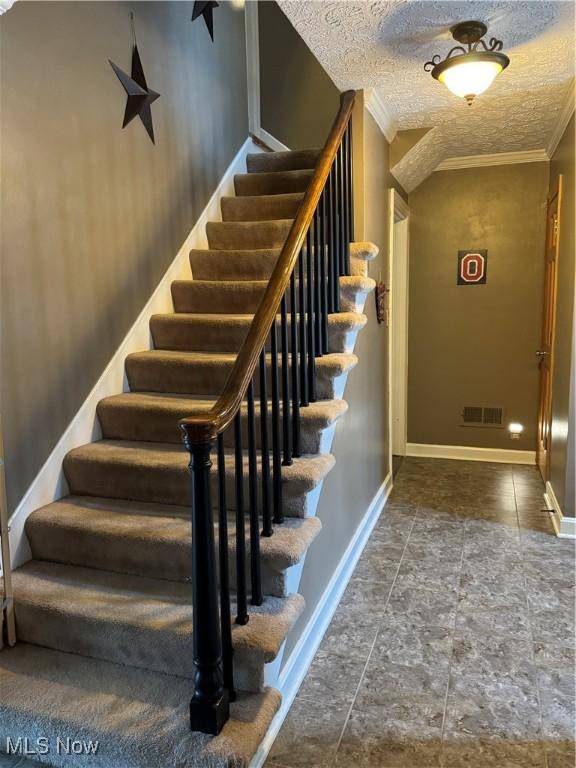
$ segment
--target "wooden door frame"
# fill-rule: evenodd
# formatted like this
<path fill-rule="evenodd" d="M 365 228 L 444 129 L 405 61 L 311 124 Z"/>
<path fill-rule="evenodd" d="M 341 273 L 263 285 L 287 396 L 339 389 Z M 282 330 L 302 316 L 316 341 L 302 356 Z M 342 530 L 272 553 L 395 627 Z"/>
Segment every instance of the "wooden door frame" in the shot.
<path fill-rule="evenodd" d="M 389 298 L 388 357 L 389 459 L 391 472 L 393 454 L 406 455 L 407 433 L 407 387 L 408 357 L 408 300 L 409 234 L 410 208 L 395 188 L 390 188 L 389 192 L 388 205 L 389 214 L 388 229 L 389 244 L 388 275 Z M 396 236 L 397 232 L 402 236 L 399 246 Z"/>
<path fill-rule="evenodd" d="M 556 329 L 558 271 L 558 261 L 561 230 L 561 209 L 563 177 L 561 173 L 556 180 L 555 186 L 547 201 L 546 216 L 545 268 L 546 271 L 549 252 L 549 235 L 550 207 L 552 202 L 557 198 L 557 217 L 556 224 L 557 236 L 554 245 L 555 252 L 553 261 L 555 262 L 552 283 L 547 283 L 545 270 L 543 292 L 542 325 L 540 347 L 545 346 L 544 335 L 548 303 L 550 307 L 550 340 L 547 402 L 543 404 L 543 399 L 545 395 L 543 391 L 543 375 L 542 370 L 540 373 L 537 424 L 536 462 L 545 483 L 550 479 L 551 446 L 551 426 L 554 368 Z M 548 432 L 546 443 L 546 452 L 544 472 L 540 461 L 541 449 L 541 423 L 543 419 L 543 413 L 547 413 L 546 423 Z M 548 291 L 551 295 L 549 303 L 548 301 Z"/>

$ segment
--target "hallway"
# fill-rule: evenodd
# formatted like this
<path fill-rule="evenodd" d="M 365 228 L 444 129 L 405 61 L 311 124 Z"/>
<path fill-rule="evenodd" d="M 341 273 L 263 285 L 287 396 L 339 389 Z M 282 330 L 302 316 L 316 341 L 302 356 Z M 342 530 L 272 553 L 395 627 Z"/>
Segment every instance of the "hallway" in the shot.
<path fill-rule="evenodd" d="M 457 461 L 407 458 L 400 466 L 393 492 L 361 558 L 331 624 L 265 765 L 277 768 L 440 768 L 574 768 L 574 542 L 556 538 L 543 505 L 540 474 L 532 467 Z"/>

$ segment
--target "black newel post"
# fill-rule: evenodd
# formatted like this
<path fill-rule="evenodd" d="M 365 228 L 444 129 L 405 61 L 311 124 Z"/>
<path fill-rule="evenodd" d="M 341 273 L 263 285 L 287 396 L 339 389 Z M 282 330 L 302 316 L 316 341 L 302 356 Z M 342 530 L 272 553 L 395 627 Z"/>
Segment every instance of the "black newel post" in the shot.
<path fill-rule="evenodd" d="M 190 463 L 192 491 L 192 575 L 193 597 L 193 654 L 195 670 L 194 681 L 194 693 L 190 703 L 191 730 L 214 735 L 219 734 L 229 717 L 229 692 L 224 688 L 221 632 L 218 605 L 218 588 L 213 517 L 211 505 L 210 483 L 211 451 L 215 441 L 207 438 L 201 442 L 194 440 L 184 425 L 185 443 L 191 457 Z"/>

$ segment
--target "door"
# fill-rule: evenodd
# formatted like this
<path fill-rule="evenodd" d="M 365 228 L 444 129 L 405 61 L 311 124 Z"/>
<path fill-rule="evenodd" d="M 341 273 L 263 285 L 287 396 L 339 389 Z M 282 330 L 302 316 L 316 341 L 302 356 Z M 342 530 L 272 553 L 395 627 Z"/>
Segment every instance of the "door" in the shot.
<path fill-rule="evenodd" d="M 553 356 L 556 308 L 557 266 L 560 232 L 560 208 L 562 189 L 562 176 L 559 176 L 555 190 L 548 201 L 545 255 L 544 290 L 542 331 L 540 348 L 536 353 L 539 359 L 540 377 L 540 392 L 538 418 L 537 447 L 537 462 L 544 481 L 549 480 L 552 402 L 552 380 L 554 363 Z"/>

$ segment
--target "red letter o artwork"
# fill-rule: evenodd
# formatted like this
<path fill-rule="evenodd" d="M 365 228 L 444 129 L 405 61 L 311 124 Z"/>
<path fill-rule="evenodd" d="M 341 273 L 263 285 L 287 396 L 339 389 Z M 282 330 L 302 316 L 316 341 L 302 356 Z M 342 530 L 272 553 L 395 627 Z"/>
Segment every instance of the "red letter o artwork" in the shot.
<path fill-rule="evenodd" d="M 485 253 L 479 252 L 459 252 L 459 265 L 458 284 L 478 284 L 486 282 L 486 258 Z"/>

